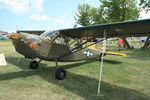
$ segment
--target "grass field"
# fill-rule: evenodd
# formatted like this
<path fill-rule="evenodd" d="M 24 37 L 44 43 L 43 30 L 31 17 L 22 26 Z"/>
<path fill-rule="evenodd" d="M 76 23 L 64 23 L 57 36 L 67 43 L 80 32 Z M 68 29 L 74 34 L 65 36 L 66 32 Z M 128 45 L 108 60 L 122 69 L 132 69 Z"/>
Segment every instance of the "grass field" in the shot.
<path fill-rule="evenodd" d="M 39 68 L 40 69 L 32 70 L 28 68 L 29 61 L 31 60 L 25 59 L 22 56 L 15 52 L 14 48 L 10 41 L 0 41 L 0 53 L 4 53 L 7 61 L 7 66 L 0 66 L 0 100 L 150 100 L 150 50 L 139 50 L 141 49 L 128 50 L 122 49 L 122 53 L 127 53 L 128 57 L 125 57 L 109 55 L 104 57 L 104 63 L 101 90 L 102 93 L 98 96 L 97 91 L 99 74 L 100 62 L 97 60 L 90 60 L 78 62 L 63 63 L 59 63 L 59 65 L 66 69 L 67 73 L 66 79 L 61 81 L 56 80 L 54 75 L 55 71 L 55 62 L 50 62 L 42 61 Z M 117 46 L 108 44 L 108 51 L 117 51 Z M 138 45 L 142 45 L 139 43 L 132 43 Z M 20 62 L 18 64 L 18 58 L 20 58 Z"/>

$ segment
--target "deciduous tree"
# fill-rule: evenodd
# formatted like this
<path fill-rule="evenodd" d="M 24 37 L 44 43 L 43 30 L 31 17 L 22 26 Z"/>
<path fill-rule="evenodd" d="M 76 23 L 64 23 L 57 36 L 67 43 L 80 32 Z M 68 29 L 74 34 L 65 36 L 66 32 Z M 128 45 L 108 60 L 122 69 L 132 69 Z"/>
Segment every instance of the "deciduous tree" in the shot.
<path fill-rule="evenodd" d="M 75 17 L 76 23 L 76 24 L 84 26 L 88 26 L 92 24 L 91 19 L 92 19 L 91 16 L 91 6 L 87 4 L 82 4 L 84 5 L 78 5 L 78 12 L 77 12 Z"/>
<path fill-rule="evenodd" d="M 78 12 L 77 12 L 75 17 L 76 23 L 83 26 L 87 26 L 95 24 L 107 23 L 118 22 L 122 21 L 135 20 L 139 18 L 140 14 L 139 15 L 140 10 L 137 5 L 137 4 L 136 0 L 100 0 L 100 6 L 96 8 L 91 6 L 87 4 L 79 5 L 78 8 Z M 127 38 L 122 37 L 126 48 L 131 48 L 129 44 L 126 39 Z"/>
<path fill-rule="evenodd" d="M 147 11 L 147 12 L 150 11 L 150 0 L 140 0 L 140 4 L 138 5 L 143 6 L 141 7 Z"/>

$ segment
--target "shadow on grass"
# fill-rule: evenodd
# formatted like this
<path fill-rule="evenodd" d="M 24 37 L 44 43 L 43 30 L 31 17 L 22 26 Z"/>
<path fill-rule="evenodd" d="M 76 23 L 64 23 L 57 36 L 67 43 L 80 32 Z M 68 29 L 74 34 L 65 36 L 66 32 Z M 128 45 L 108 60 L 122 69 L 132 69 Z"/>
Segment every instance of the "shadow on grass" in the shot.
<path fill-rule="evenodd" d="M 70 72 L 67 72 L 67 78 L 61 81 L 55 79 L 54 76 L 55 71 L 55 67 L 49 67 L 45 65 L 47 64 L 41 64 L 41 68 L 34 70 L 24 70 L 19 72 L 15 72 L 3 74 L 0 75 L 0 81 L 11 80 L 11 79 L 29 77 L 27 76 L 37 75 L 49 82 L 50 82 L 60 87 L 64 88 L 69 91 L 86 99 L 87 100 L 148 100 L 149 98 L 148 96 L 132 89 L 116 86 L 112 84 L 102 81 L 102 88 L 101 86 L 102 91 L 102 95 L 97 95 L 97 92 L 98 80 L 81 75 Z M 88 61 L 76 63 L 74 64 L 70 64 L 62 66 L 62 67 L 66 69 L 70 68 L 77 67 L 83 64 L 87 64 L 93 62 L 93 59 L 92 61 L 88 60 Z M 6 58 L 7 60 L 13 64 L 15 64 L 12 59 L 18 59 L 16 58 Z M 29 60 L 25 60 L 22 64 L 17 64 L 17 66 L 22 65 L 24 69 L 26 61 L 27 62 L 29 62 Z"/>
<path fill-rule="evenodd" d="M 22 56 L 21 58 L 15 57 L 6 57 L 6 61 L 22 69 L 27 69 L 31 60 L 23 58 Z M 67 64 L 65 67 L 65 69 L 71 68 L 82 65 L 90 63 L 95 61 L 99 61 L 99 59 L 92 59 L 88 60 L 75 62 L 72 64 Z M 109 60 L 105 59 L 104 60 L 105 63 L 116 64 L 120 64 L 123 62 L 113 60 Z M 42 63 L 41 62 L 39 66 L 46 66 L 46 64 Z M 18 59 L 20 59 L 19 63 L 18 60 Z M 52 66 L 50 67 L 54 67 L 56 66 Z"/>
<path fill-rule="evenodd" d="M 136 49 L 132 50 L 132 51 L 128 53 L 128 59 L 135 59 L 146 60 L 150 60 L 150 50 L 143 50 L 139 49 Z"/>
<path fill-rule="evenodd" d="M 26 69 L 29 68 L 29 65 L 32 60 L 26 59 L 23 57 L 18 58 L 20 57 L 5 57 L 6 61 L 13 65 L 14 65 L 22 69 Z M 45 66 L 47 65 L 43 63 L 39 63 L 41 64 L 40 65 Z"/>
<path fill-rule="evenodd" d="M 112 60 L 106 60 L 104 57 L 104 61 L 105 63 L 114 64 L 121 64 L 123 62 Z"/>

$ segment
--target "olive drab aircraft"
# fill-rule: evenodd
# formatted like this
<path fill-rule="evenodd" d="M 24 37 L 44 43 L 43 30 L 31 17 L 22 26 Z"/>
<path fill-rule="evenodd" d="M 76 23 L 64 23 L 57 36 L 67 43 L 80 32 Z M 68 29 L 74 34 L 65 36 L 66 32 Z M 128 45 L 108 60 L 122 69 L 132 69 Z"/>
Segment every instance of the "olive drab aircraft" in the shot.
<path fill-rule="evenodd" d="M 103 37 L 105 32 L 105 34 L 107 38 L 121 37 L 135 37 L 146 36 L 150 36 L 150 19 L 146 19 L 142 20 L 136 20 L 120 22 L 112 23 L 100 24 L 91 26 L 74 28 L 56 30 L 54 31 L 28 31 L 24 30 L 17 31 L 17 33 L 13 33 L 9 35 L 9 38 L 12 39 L 13 44 L 17 52 L 23 55 L 26 58 L 34 60 L 29 63 L 29 68 L 34 69 L 38 68 L 39 63 L 43 60 L 50 61 L 55 61 L 56 63 L 56 71 L 55 75 L 56 79 L 61 80 L 65 78 L 66 76 L 66 71 L 62 68 L 58 66 L 58 62 L 62 62 L 77 61 L 94 58 L 100 58 L 101 53 L 112 54 L 122 55 L 125 56 L 125 54 L 108 52 L 102 52 L 101 50 L 101 46 L 97 44 L 102 42 L 104 39 Z M 39 62 L 34 59 L 39 58 Z"/>

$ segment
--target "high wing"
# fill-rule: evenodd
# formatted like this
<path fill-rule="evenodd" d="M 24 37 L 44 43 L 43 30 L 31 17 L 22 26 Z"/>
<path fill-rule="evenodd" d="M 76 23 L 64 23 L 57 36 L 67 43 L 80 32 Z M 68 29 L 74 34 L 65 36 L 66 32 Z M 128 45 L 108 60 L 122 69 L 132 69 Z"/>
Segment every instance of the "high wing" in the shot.
<path fill-rule="evenodd" d="M 90 26 L 76 28 L 64 29 L 58 30 L 61 36 L 62 35 L 63 35 L 74 38 L 90 37 L 94 38 L 93 37 L 99 38 L 103 37 L 104 29 L 107 34 L 107 37 L 135 37 L 146 36 L 150 36 L 150 19 L 145 19 L 143 20 L 136 20 L 120 22 L 113 23 L 101 24 Z"/>
<path fill-rule="evenodd" d="M 18 30 L 17 33 L 27 33 L 31 34 L 40 35 L 44 32 L 46 31 L 44 30 Z"/>

